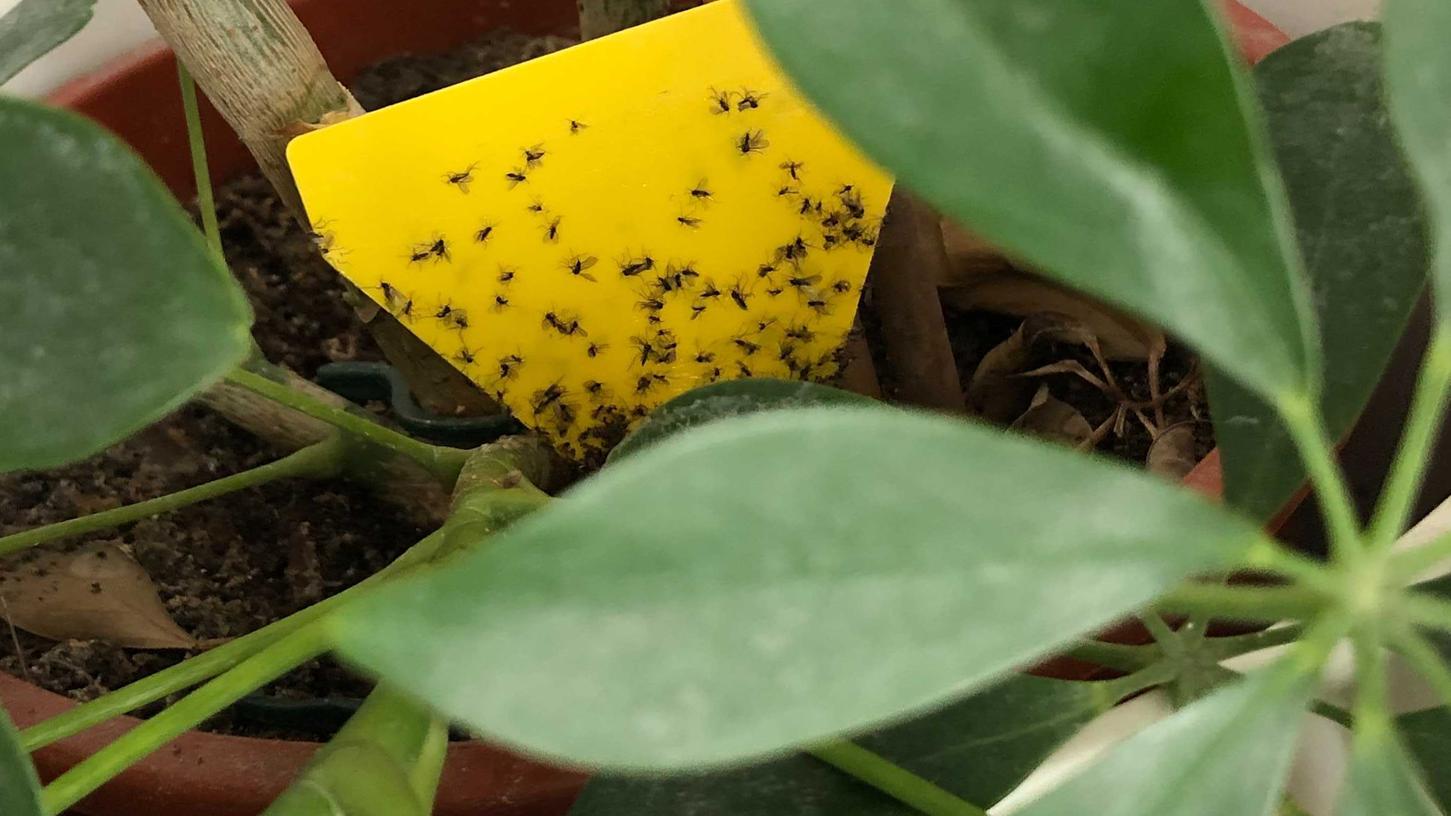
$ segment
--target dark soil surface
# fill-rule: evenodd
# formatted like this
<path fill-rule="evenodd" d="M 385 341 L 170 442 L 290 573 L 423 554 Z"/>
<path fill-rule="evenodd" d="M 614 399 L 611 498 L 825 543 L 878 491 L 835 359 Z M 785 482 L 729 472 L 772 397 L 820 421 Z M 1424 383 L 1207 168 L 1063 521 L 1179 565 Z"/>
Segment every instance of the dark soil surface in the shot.
<path fill-rule="evenodd" d="M 338 483 L 282 482 L 64 544 L 67 548 L 105 539 L 125 546 L 152 576 L 170 613 L 183 629 L 200 640 L 240 636 L 359 581 L 395 557 L 425 533 L 361 489 Z M 342 286 L 260 176 L 247 176 L 218 190 L 219 217 L 228 261 L 246 289 L 258 318 L 253 332 L 268 357 L 309 377 L 329 361 L 381 359 L 380 354 L 342 299 Z M 248 435 L 202 409 L 187 408 L 100 455 L 57 471 L 0 476 L 0 533 L 7 533 L 161 495 L 267 462 L 275 456 Z M 0 632 L 0 668 L 80 700 L 90 699 L 182 660 L 183 652 L 122 649 L 101 641 L 56 642 L 20 631 Z M 356 79 L 351 86 L 364 108 L 376 108 L 567 46 L 569 40 L 497 33 L 448 54 L 385 60 Z M 365 694 L 369 684 L 322 660 L 290 674 L 264 692 L 284 698 L 355 698 Z M 975 313 L 948 315 L 964 385 L 984 353 L 1012 333 L 1018 319 Z M 1052 390 L 1096 425 L 1111 413 L 1115 403 L 1075 377 L 1053 377 Z M 263 717 L 232 711 L 208 725 L 224 732 L 316 738 L 318 731 L 300 732 Z M 1099 449 L 1142 463 L 1150 440 L 1142 426 L 1130 420 L 1123 438 L 1108 436 Z M 1166 406 L 1170 421 L 1207 417 L 1198 388 Z M 1134 399 L 1147 398 L 1144 365 L 1116 365 L 1115 374 Z M 1163 388 L 1169 388 L 1193 368 L 1187 355 L 1172 348 L 1164 367 Z M 1083 349 L 1067 345 L 1044 350 L 1051 359 L 1073 358 L 1095 368 Z M 1200 422 L 1198 455 L 1211 447 L 1208 423 Z M 301 715 L 337 724 L 346 710 Z"/>

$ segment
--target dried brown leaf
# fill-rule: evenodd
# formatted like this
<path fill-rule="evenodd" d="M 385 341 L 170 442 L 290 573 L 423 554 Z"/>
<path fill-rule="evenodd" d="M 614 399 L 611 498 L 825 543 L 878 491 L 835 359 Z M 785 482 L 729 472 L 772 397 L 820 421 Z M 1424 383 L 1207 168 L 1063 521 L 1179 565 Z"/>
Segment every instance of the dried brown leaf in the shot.
<path fill-rule="evenodd" d="M 1197 463 L 1194 456 L 1195 442 L 1194 423 L 1186 421 L 1175 424 L 1163 429 L 1155 438 L 1151 445 L 1146 458 L 1146 466 L 1149 471 L 1177 482 L 1189 473 Z"/>
<path fill-rule="evenodd" d="M 1153 351 L 1164 344 L 1163 332 L 1087 297 L 1026 273 L 1010 272 L 979 275 L 965 285 L 945 289 L 941 294 L 943 302 L 961 310 L 981 310 L 1026 317 L 1043 313 L 1057 313 L 1086 328 L 1097 341 L 1107 359 L 1145 361 Z"/>
<path fill-rule="evenodd" d="M 155 586 L 141 565 L 113 543 L 101 543 L 67 553 L 47 554 L 23 563 L 10 563 L 0 569 L 0 594 L 6 600 L 0 611 L 14 626 L 51 639 L 103 639 L 130 648 L 193 649 L 197 643 L 173 621 L 159 597 Z"/>
<path fill-rule="evenodd" d="M 1087 442 L 1093 437 L 1095 430 L 1081 413 L 1066 403 L 1052 396 L 1047 386 L 1043 385 L 1037 390 L 1028 409 L 1012 423 L 1011 428 L 1032 434 L 1045 439 L 1077 447 Z"/>
<path fill-rule="evenodd" d="M 1026 320 L 1011 336 L 987 352 L 974 371 L 966 390 L 966 400 L 969 410 L 992 422 L 1005 423 L 1020 415 L 1031 396 L 1034 385 L 1016 375 L 1030 363 L 1031 347 Z"/>
<path fill-rule="evenodd" d="M 1025 377 L 1037 377 L 1061 374 L 1071 374 L 1079 377 L 1106 395 L 1114 396 L 1115 392 L 1101 377 L 1089 371 L 1080 363 L 1074 360 L 1063 360 L 1023 372 L 1016 376 Z"/>

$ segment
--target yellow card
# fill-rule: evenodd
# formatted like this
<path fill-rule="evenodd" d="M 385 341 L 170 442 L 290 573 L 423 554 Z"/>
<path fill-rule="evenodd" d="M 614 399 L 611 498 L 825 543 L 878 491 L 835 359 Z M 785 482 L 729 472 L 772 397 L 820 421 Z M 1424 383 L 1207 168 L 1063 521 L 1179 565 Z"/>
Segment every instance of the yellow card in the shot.
<path fill-rule="evenodd" d="M 698 385 L 736 377 L 830 378 L 837 372 L 836 354 L 852 322 L 892 182 L 801 98 L 762 48 L 738 0 L 721 1 L 467 82 L 302 136 L 290 143 L 289 159 L 325 256 L 336 268 L 528 424 L 548 434 L 564 452 L 581 459 L 606 449 L 653 406 Z"/>

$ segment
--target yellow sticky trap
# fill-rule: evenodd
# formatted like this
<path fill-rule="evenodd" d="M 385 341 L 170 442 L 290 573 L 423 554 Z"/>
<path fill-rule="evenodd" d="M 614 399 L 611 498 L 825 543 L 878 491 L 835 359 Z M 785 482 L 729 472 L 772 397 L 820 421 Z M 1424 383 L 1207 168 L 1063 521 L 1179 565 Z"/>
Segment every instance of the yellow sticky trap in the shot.
<path fill-rule="evenodd" d="M 757 376 L 826 379 L 837 373 L 836 353 L 851 326 L 890 188 L 890 179 L 850 146 L 796 92 L 762 49 L 737 0 L 721 1 L 495 73 L 302 136 L 291 143 L 288 156 L 320 244 L 331 264 L 474 380 L 577 459 L 605 449 L 650 408 L 692 387 L 722 379 Z"/>

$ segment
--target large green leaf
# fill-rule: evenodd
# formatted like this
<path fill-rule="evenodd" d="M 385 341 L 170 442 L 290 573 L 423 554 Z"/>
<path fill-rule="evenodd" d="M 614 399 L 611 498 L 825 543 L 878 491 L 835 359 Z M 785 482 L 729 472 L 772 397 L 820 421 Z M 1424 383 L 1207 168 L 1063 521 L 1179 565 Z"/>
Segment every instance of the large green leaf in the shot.
<path fill-rule="evenodd" d="M 715 383 L 691 390 L 660 405 L 611 452 L 609 460 L 615 462 L 673 435 L 715 420 L 773 409 L 840 404 L 871 404 L 873 400 L 858 394 L 815 383 L 764 378 L 748 378 Z"/>
<path fill-rule="evenodd" d="M 1318 366 L 1314 327 L 1282 190 L 1271 164 L 1247 80 L 1224 37 L 1222 23 L 1198 0 L 750 0 L 749 5 L 768 45 L 805 92 L 870 154 L 899 175 L 905 184 L 995 244 L 1059 279 L 1146 316 L 1193 344 L 1208 358 L 1266 397 L 1302 397 L 1312 391 Z"/>
<path fill-rule="evenodd" d="M 7 816 L 41 816 L 43 812 L 40 803 L 40 786 L 33 766 L 5 710 L 0 706 L 0 814 Z"/>
<path fill-rule="evenodd" d="M 860 745 L 970 802 L 985 806 L 994 804 L 1016 786 L 1052 752 L 1090 720 L 1107 710 L 1114 702 L 1111 684 L 1066 682 L 1016 675 L 932 714 L 856 739 Z M 598 777 L 590 782 L 572 812 L 573 816 L 612 816 L 697 813 L 727 813 L 739 816 L 870 814 L 907 814 L 916 812 L 813 758 L 794 756 L 743 769 L 659 777 Z"/>
<path fill-rule="evenodd" d="M 1427 265 L 1426 239 L 1420 201 L 1386 113 L 1381 78 L 1380 25 L 1353 22 L 1303 38 L 1272 53 L 1254 69 L 1276 153 L 1291 201 L 1324 336 L 1324 386 L 1320 406 L 1332 436 L 1347 432 L 1363 408 L 1402 333 L 1412 306 L 1424 287 Z M 1304 483 L 1305 474 L 1293 444 L 1271 405 L 1212 369 L 1207 379 L 1225 474 L 1226 501 L 1257 518 L 1268 518 Z"/>
<path fill-rule="evenodd" d="M 1433 807 L 1422 792 L 1418 771 L 1397 738 L 1389 722 L 1376 722 L 1371 728 L 1361 721 L 1356 724 L 1347 784 L 1340 803 L 1339 816 L 1439 816 L 1440 811 Z"/>
<path fill-rule="evenodd" d="M 425 816 L 432 811 L 432 802 L 447 745 L 447 727 L 427 710 L 382 684 L 373 690 L 360 708 L 317 755 L 287 790 L 270 806 L 263 816 Z"/>
<path fill-rule="evenodd" d="M 389 585 L 342 615 L 337 631 L 344 655 L 484 733 L 539 754 L 618 769 L 700 767 L 774 754 L 924 710 L 967 692 L 1148 601 L 1184 577 L 1229 566 L 1262 538 L 1252 524 L 1142 472 L 968 423 L 881 407 L 800 409 L 722 420 L 659 444 L 598 474 L 446 570 Z"/>
<path fill-rule="evenodd" d="M 1451 5 L 1441 0 L 1392 0 L 1385 9 L 1387 86 L 1392 116 L 1412 167 L 1418 176 L 1427 202 L 1436 246 L 1433 279 L 1437 294 L 1436 308 L 1443 321 L 1451 317 L 1451 51 L 1446 47 L 1451 35 Z"/>
<path fill-rule="evenodd" d="M 1443 809 L 1451 809 L 1451 710 L 1441 707 L 1401 715 L 1396 718 L 1396 725 L 1407 747 L 1421 767 L 1425 770 L 1427 788 L 1433 797 Z"/>
<path fill-rule="evenodd" d="M 0 84 L 5 83 L 22 69 L 81 30 L 91 18 L 95 0 L 22 0 L 10 10 L 0 17 Z"/>
<path fill-rule="evenodd" d="M 6 308 L 0 334 L 0 472 L 58 465 L 93 453 L 181 404 L 187 397 L 243 359 L 249 348 L 250 312 L 241 291 L 204 244 L 193 224 L 149 169 L 118 140 L 77 116 L 10 99 L 0 99 L 0 278 L 0 301 Z"/>
<path fill-rule="evenodd" d="M 1020 812 L 1022 816 L 1189 816 L 1220 814 L 1239 816 L 1268 816 L 1276 810 L 1312 685 L 1313 674 L 1290 660 L 1209 695 L 1115 747 L 1103 759 Z"/>

